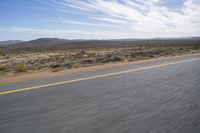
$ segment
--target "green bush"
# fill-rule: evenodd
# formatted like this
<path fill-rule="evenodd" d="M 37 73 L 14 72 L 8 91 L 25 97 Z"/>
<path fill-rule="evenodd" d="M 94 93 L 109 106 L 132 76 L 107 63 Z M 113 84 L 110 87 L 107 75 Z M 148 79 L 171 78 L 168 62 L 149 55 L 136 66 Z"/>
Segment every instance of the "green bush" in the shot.
<path fill-rule="evenodd" d="M 63 67 L 72 68 L 77 68 L 81 66 L 81 64 L 79 62 L 75 61 L 67 61 L 62 64 Z"/>
<path fill-rule="evenodd" d="M 120 61 L 124 60 L 124 57 L 118 56 L 114 56 L 110 59 L 113 61 Z"/>
<path fill-rule="evenodd" d="M 113 62 L 117 62 L 125 60 L 124 59 L 124 57 L 120 56 L 111 56 L 109 55 L 105 57 L 101 59 L 100 58 L 100 62 L 104 63 Z"/>
<path fill-rule="evenodd" d="M 74 62 L 72 61 L 66 61 L 61 65 L 64 67 L 71 68 L 73 66 Z"/>
<path fill-rule="evenodd" d="M 83 64 L 90 64 L 94 63 L 94 59 L 85 59 L 80 62 Z"/>
<path fill-rule="evenodd" d="M 7 66 L 0 66 L 0 71 L 5 71 L 9 69 L 9 67 Z"/>
<path fill-rule="evenodd" d="M 21 65 L 23 64 L 19 65 L 16 65 L 15 67 L 15 71 L 18 72 L 24 72 L 28 71 L 28 67 L 25 65 Z"/>

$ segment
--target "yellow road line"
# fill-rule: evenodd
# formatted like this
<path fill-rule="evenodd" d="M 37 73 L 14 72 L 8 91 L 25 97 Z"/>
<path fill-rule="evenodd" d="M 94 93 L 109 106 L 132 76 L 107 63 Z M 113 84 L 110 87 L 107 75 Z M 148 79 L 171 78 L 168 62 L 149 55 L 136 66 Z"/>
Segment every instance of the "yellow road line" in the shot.
<path fill-rule="evenodd" d="M 80 81 L 88 80 L 93 79 L 106 77 L 113 76 L 121 74 L 125 74 L 126 73 L 139 71 L 144 70 L 156 68 L 172 65 L 177 64 L 189 62 L 196 61 L 200 60 L 200 58 L 196 58 L 194 59 L 179 61 L 168 63 L 157 65 L 145 67 L 140 68 L 136 69 L 127 70 L 123 71 L 110 73 L 106 74 L 93 76 L 84 78 L 77 79 L 65 81 L 59 82 L 48 84 L 41 85 L 24 88 L 21 88 L 7 91 L 1 92 L 0 91 L 0 95 L 4 95 L 6 94 L 19 92 L 31 90 L 47 87 L 59 85 L 64 84 L 72 83 Z"/>

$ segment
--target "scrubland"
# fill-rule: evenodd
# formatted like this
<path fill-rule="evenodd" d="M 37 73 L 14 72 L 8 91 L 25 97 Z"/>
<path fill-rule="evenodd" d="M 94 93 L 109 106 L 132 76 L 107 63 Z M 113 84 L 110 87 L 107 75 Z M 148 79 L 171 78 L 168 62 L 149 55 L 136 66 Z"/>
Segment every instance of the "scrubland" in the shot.
<path fill-rule="evenodd" d="M 196 39 L 194 40 L 190 39 L 191 40 L 160 40 L 126 41 L 93 41 L 77 42 L 73 42 L 73 44 L 51 45 L 22 45 L 4 46 L 0 47 L 0 74 L 4 75 L 12 73 L 12 74 L 31 71 L 36 71 L 49 70 L 55 72 L 65 69 L 77 68 L 82 67 L 92 66 L 101 64 L 121 62 L 126 62 L 146 59 L 155 58 L 166 56 L 172 56 L 184 54 L 199 53 L 200 51 L 200 40 Z"/>

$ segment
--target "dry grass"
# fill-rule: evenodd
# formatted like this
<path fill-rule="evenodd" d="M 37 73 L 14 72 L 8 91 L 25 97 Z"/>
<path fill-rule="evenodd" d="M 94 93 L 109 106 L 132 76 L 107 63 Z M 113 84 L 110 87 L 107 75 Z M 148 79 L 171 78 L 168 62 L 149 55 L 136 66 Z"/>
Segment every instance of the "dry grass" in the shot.
<path fill-rule="evenodd" d="M 194 44 L 196 45 L 176 46 L 140 46 L 118 47 L 114 47 L 92 48 L 79 48 L 71 50 L 72 49 L 66 50 L 45 51 L 41 51 L 14 53 L 16 52 L 10 53 L 6 53 L 1 51 L 0 60 L 0 74 L 14 73 L 19 72 L 36 71 L 40 71 L 44 70 L 49 69 L 54 72 L 60 71 L 61 70 L 75 68 L 91 66 L 108 63 L 115 62 L 134 61 L 144 59 L 154 58 L 166 56 L 171 56 L 184 54 L 189 53 L 195 53 L 200 52 L 200 48 L 199 44 Z"/>
<path fill-rule="evenodd" d="M 156 61 L 178 58 L 179 56 L 173 56 L 168 57 L 163 57 L 150 59 L 146 60 L 142 60 L 131 62 L 128 61 L 124 62 L 111 63 L 103 64 L 92 66 L 76 68 L 66 69 L 67 70 L 62 69 L 58 71 L 54 69 L 53 68 L 53 72 L 49 69 L 38 70 L 36 71 L 32 71 L 24 73 L 10 73 L 5 76 L 1 76 L 0 74 L 0 78 L 1 84 L 5 84 L 10 83 L 23 81 L 39 79 L 54 77 L 60 76 L 68 74 L 84 72 L 99 70 L 107 69 L 117 67 L 125 66 L 131 64 L 138 64 L 146 62 Z M 200 53 L 200 51 L 196 51 L 195 53 Z M 187 55 L 180 55 L 183 56 L 189 56 Z"/>

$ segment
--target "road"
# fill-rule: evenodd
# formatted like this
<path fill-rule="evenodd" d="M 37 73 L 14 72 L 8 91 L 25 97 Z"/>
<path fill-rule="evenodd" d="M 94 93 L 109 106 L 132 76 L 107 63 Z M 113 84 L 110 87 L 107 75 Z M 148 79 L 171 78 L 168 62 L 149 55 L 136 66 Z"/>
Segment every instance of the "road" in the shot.
<path fill-rule="evenodd" d="M 0 85 L 0 133 L 200 133 L 200 54 L 186 56 L 136 63 L 124 66 L 82 73 L 70 74 L 58 77 L 39 80 L 34 80 Z"/>

